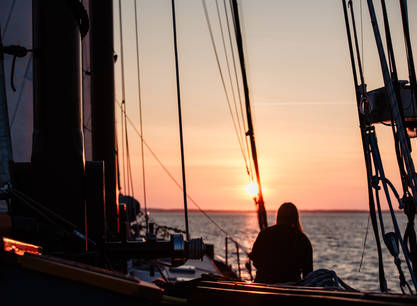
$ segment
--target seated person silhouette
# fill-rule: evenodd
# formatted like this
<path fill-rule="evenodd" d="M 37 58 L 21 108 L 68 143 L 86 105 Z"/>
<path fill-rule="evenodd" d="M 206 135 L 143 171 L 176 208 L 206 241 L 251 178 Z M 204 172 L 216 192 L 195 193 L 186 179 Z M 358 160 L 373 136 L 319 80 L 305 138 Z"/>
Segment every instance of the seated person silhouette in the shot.
<path fill-rule="evenodd" d="M 306 275 L 313 270 L 312 247 L 308 237 L 304 234 L 299 216 L 298 210 L 294 204 L 288 202 L 281 205 L 278 211 L 277 216 L 276 225 L 266 228 L 260 232 L 253 246 L 251 254 L 249 256 L 257 270 L 255 282 L 268 283 L 277 283 L 294 282 L 301 279 L 301 274 L 304 279 Z"/>

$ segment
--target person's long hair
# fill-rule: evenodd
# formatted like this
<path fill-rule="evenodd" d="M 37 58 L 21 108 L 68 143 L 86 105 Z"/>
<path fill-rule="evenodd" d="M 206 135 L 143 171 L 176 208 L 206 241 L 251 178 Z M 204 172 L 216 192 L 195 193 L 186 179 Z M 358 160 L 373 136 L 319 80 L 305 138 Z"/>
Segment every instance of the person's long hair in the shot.
<path fill-rule="evenodd" d="M 292 203 L 291 202 L 287 202 L 282 204 L 278 210 L 276 223 L 277 225 L 284 224 L 288 225 L 292 227 L 297 228 L 300 232 L 304 233 L 297 207 Z"/>

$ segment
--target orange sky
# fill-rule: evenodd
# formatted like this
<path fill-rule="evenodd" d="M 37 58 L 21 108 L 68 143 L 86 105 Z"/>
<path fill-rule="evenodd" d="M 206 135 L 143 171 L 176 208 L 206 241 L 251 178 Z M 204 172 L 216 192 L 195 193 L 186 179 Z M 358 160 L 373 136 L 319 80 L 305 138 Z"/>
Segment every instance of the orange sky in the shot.
<path fill-rule="evenodd" d="M 302 209 L 367 209 L 367 191 L 364 165 L 341 1 L 328 0 L 316 1 L 257 1 L 245 0 L 240 2 L 246 50 L 246 57 L 259 155 L 261 177 L 267 209 L 274 209 L 283 201 L 293 201 Z M 253 202 L 246 194 L 244 189 L 248 181 L 239 147 L 228 111 L 200 1 L 177 0 L 177 19 L 187 184 L 189 194 L 205 209 L 249 210 L 254 208 Z M 140 54 L 144 139 L 180 183 L 181 181 L 179 143 L 170 1 L 139 1 Z M 148 207 L 157 208 L 182 208 L 182 193 L 156 162 L 149 152 L 145 150 L 145 163 Z M 134 34 L 133 1 L 122 1 L 125 44 L 127 107 L 129 116 L 138 124 L 136 60 Z M 366 1 L 363 1 L 363 13 L 365 77 L 369 89 L 382 86 L 379 64 L 370 25 Z M 394 42 L 400 78 L 407 78 L 403 41 L 400 30 L 398 1 L 388 1 Z M 378 127 L 377 131 L 388 177 L 399 187 L 389 128 Z M 139 140 L 129 128 L 135 195 L 143 204 Z M 415 52 L 417 52 L 416 1 L 409 1 L 410 23 Z M 216 39 L 220 38 L 213 0 L 207 0 Z M 117 96 L 120 101 L 120 60 L 116 63 L 117 81 Z M 360 28 L 360 1 L 354 1 L 356 5 L 357 23 Z M 225 62 L 220 39 L 217 43 L 224 70 Z M 119 54 L 118 29 L 116 28 L 115 52 Z M 118 6 L 115 5 L 115 23 L 118 23 Z M 379 1 L 375 1 L 376 10 L 380 12 Z"/>

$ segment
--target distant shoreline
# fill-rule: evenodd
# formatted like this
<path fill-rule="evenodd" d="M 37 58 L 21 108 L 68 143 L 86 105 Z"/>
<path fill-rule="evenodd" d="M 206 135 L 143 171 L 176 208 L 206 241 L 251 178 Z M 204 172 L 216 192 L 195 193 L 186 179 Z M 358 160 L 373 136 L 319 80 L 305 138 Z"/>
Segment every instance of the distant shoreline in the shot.
<path fill-rule="evenodd" d="M 368 211 L 366 210 L 326 210 L 321 209 L 317 210 L 301 210 L 301 213 L 343 213 L 347 214 L 360 213 L 368 213 Z M 256 213 L 256 212 L 255 208 L 254 210 L 203 210 L 207 213 L 226 213 L 230 214 L 237 213 Z M 151 213 L 183 213 L 183 209 L 169 209 L 155 208 L 151 208 L 147 210 Z M 202 213 L 198 210 L 194 209 L 190 209 L 188 213 Z M 268 214 L 274 214 L 277 212 L 272 210 L 271 211 L 267 211 Z M 383 212 L 387 212 L 389 211 L 385 211 Z"/>

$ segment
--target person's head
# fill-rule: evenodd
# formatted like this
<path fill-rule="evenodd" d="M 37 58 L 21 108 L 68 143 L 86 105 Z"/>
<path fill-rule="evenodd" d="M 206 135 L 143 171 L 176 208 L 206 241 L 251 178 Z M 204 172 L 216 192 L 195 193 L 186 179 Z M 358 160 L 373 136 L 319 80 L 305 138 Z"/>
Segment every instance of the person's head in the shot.
<path fill-rule="evenodd" d="M 290 202 L 287 202 L 282 204 L 278 210 L 277 215 L 276 223 L 277 225 L 284 224 L 288 225 L 292 227 L 296 228 L 302 232 L 303 232 L 303 230 L 299 215 L 297 208 L 294 204 Z"/>

